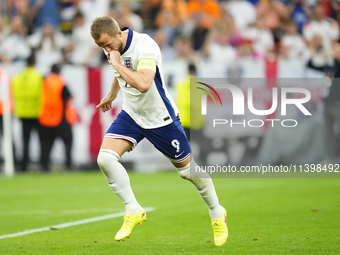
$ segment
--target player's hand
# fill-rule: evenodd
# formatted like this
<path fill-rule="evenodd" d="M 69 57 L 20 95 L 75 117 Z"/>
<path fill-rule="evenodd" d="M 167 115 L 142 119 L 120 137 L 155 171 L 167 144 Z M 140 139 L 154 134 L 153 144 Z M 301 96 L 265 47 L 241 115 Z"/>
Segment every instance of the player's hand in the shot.
<path fill-rule="evenodd" d="M 104 112 L 108 111 L 112 109 L 112 102 L 116 97 L 117 96 L 108 95 L 104 97 L 96 107 L 97 108 L 98 108 L 103 112 Z"/>
<path fill-rule="evenodd" d="M 108 53 L 107 57 L 111 64 L 115 67 L 116 62 L 117 63 L 120 63 L 120 57 L 121 55 L 119 51 L 113 50 L 109 52 Z"/>

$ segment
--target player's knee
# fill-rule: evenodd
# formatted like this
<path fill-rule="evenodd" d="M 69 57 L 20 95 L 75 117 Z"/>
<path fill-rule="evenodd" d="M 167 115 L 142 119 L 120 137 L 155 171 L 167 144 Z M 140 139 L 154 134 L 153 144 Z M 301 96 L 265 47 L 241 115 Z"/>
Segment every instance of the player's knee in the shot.
<path fill-rule="evenodd" d="M 97 157 L 97 163 L 100 168 L 105 175 L 108 176 L 110 175 L 109 171 L 119 159 L 120 158 L 118 154 L 115 152 L 111 150 L 109 150 L 101 149 Z"/>
<path fill-rule="evenodd" d="M 98 166 L 102 169 L 103 168 L 105 168 L 106 164 L 106 153 L 104 153 L 100 151 L 97 157 L 97 162 Z"/>
<path fill-rule="evenodd" d="M 180 176 L 181 177 L 186 180 L 190 180 L 190 181 L 202 178 L 209 178 L 209 177 L 206 173 L 198 171 L 197 172 L 197 168 L 199 168 L 196 163 L 192 158 L 191 161 L 185 166 L 180 168 L 176 168 L 177 171 Z"/>
<path fill-rule="evenodd" d="M 187 165 L 187 166 L 180 168 L 176 168 L 177 171 L 180 177 L 186 180 L 190 180 L 190 165 Z"/>

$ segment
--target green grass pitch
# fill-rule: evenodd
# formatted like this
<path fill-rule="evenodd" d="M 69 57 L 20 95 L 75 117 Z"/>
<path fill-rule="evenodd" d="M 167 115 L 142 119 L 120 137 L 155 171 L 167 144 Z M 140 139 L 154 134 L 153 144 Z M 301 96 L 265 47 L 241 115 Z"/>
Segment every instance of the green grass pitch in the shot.
<path fill-rule="evenodd" d="M 312 254 L 340 254 L 340 179 L 226 179 L 213 179 L 221 203 L 228 210 L 229 239 L 224 247 L 215 247 L 213 241 L 213 233 L 208 211 L 192 184 L 181 179 L 175 171 L 149 174 L 130 173 L 132 187 L 139 202 L 146 207 L 154 206 L 157 210 L 147 213 L 147 221 L 141 226 L 136 226 L 131 237 L 118 243 L 113 238 L 123 222 L 121 217 L 55 230 L 51 230 L 20 236 L 0 239 L 0 254 L 63 254 L 152 254 Z M 86 172 L 18 175 L 12 178 L 0 177 L 0 236 L 89 218 L 124 211 L 123 207 L 108 186 L 100 170 L 96 172 Z"/>

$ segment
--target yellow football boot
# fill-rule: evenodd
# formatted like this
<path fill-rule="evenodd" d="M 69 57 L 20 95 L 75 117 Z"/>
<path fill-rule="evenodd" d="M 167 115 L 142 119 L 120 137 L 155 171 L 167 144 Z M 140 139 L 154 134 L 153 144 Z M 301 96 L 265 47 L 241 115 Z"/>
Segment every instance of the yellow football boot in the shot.
<path fill-rule="evenodd" d="M 146 221 L 146 214 L 144 209 L 142 207 L 141 209 L 138 213 L 134 214 L 131 215 L 127 214 L 123 217 L 124 221 L 122 226 L 115 236 L 115 240 L 120 241 L 120 240 L 124 240 L 125 238 L 130 236 L 132 233 L 133 228 L 138 224 L 142 225 L 143 221 Z"/>
<path fill-rule="evenodd" d="M 212 220 L 212 225 L 214 232 L 214 242 L 216 246 L 223 246 L 226 242 L 228 237 L 227 218 L 227 211 L 221 205 L 223 212 L 222 216 L 218 219 L 216 220 Z"/>

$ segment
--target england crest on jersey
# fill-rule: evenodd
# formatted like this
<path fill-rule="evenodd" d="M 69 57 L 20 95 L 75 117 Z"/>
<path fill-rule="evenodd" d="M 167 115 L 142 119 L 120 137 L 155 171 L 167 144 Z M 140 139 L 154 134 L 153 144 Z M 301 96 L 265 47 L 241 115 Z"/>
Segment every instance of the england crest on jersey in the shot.
<path fill-rule="evenodd" d="M 132 62 L 131 57 L 124 57 L 124 63 L 127 68 L 132 69 Z"/>

